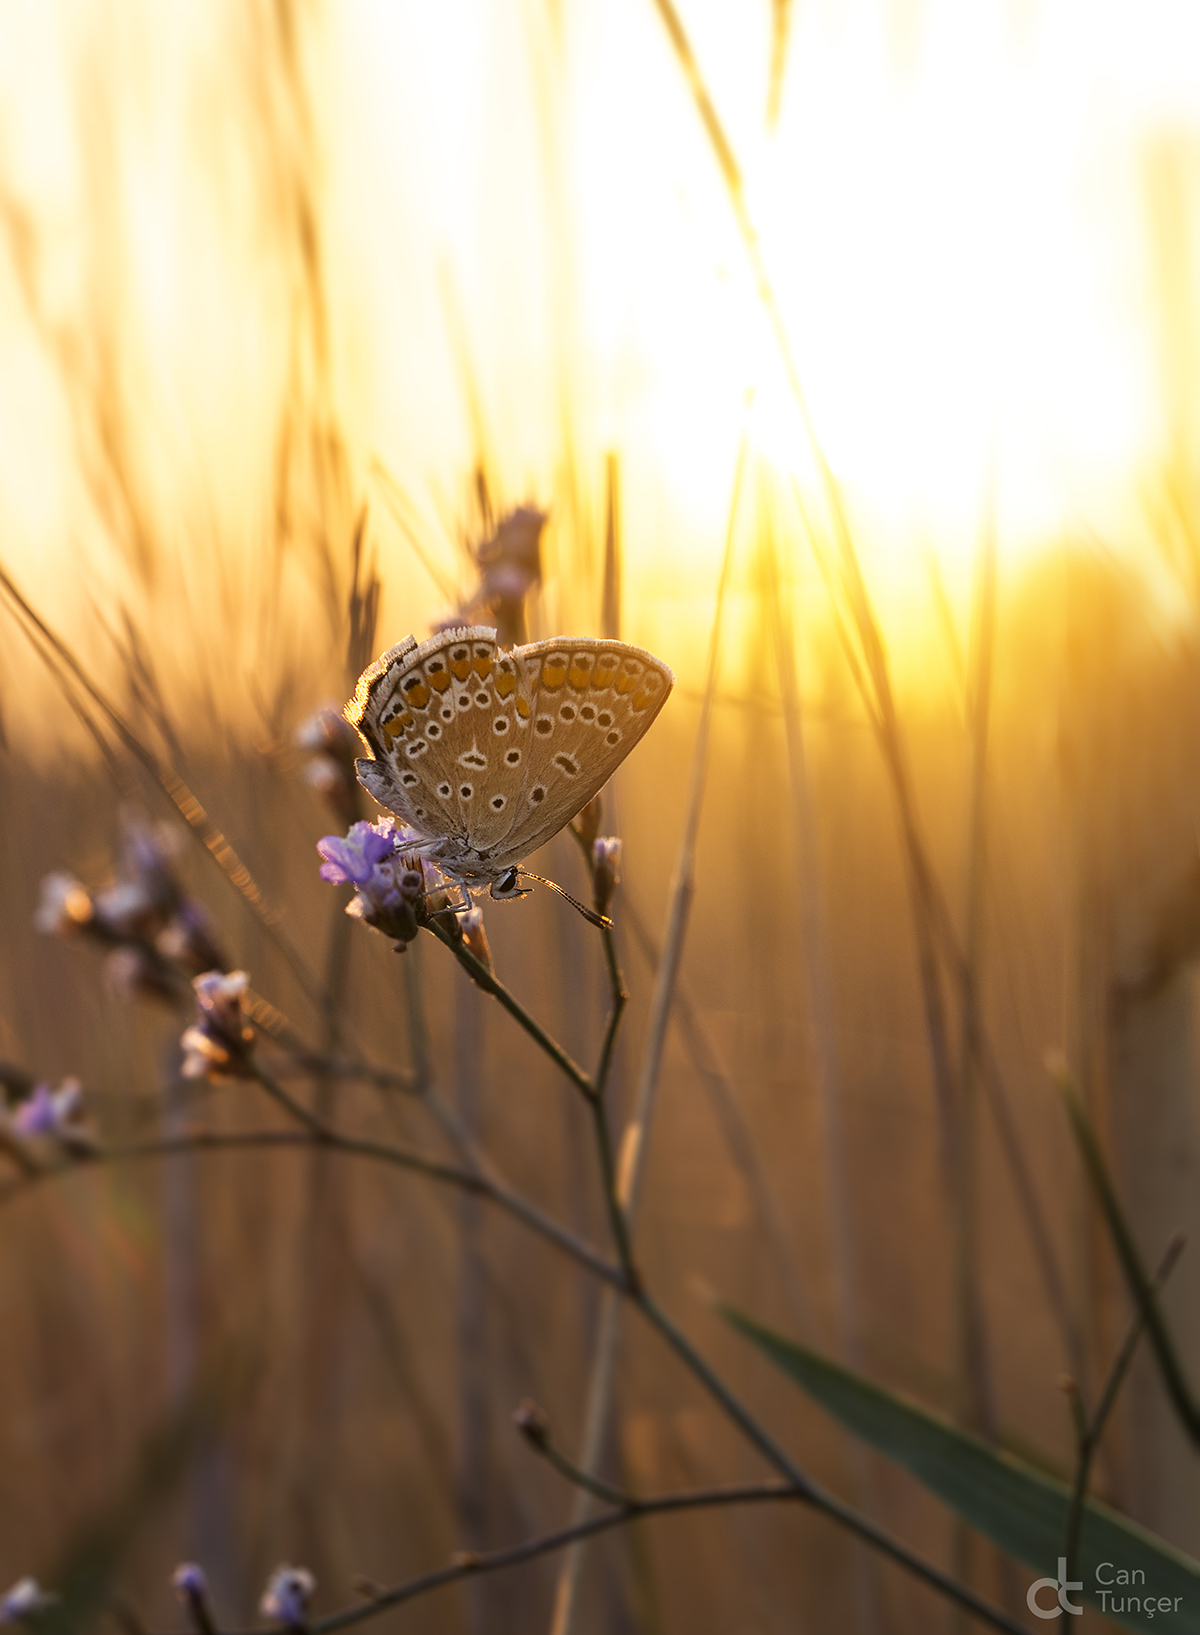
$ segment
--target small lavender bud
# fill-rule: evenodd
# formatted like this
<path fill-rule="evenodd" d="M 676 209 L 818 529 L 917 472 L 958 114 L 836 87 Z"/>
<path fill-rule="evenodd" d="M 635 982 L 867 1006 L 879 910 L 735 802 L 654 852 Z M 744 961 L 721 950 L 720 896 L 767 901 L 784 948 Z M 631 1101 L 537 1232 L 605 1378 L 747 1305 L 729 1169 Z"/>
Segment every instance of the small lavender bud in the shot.
<path fill-rule="evenodd" d="M 535 1447 L 544 1448 L 549 1440 L 551 1427 L 548 1415 L 538 1404 L 531 1399 L 526 1398 L 513 1413 L 513 1422 L 524 1437 Z"/>
<path fill-rule="evenodd" d="M 57 1597 L 43 1590 L 33 1577 L 24 1577 L 12 1586 L 0 1599 L 0 1624 L 8 1624 L 35 1621 L 55 1603 Z"/>
<path fill-rule="evenodd" d="M 178 1566 L 172 1575 L 171 1582 L 172 1587 L 181 1600 L 190 1600 L 207 1596 L 207 1579 L 202 1567 L 194 1563 L 183 1563 Z"/>
<path fill-rule="evenodd" d="M 27 1141 L 42 1141 L 57 1145 L 76 1155 L 85 1154 L 95 1148 L 95 1135 L 84 1115 L 82 1105 L 83 1087 L 77 1078 L 66 1078 L 55 1091 L 46 1083 L 37 1084 L 30 1095 L 20 1102 L 7 1121 L 12 1132 Z"/>
<path fill-rule="evenodd" d="M 254 1031 L 245 1017 L 244 996 L 249 980 L 244 970 L 225 974 L 219 971 L 210 971 L 195 978 L 193 984 L 197 998 L 199 1013 L 197 1021 L 184 1032 L 181 1041 L 185 1054 L 182 1071 L 184 1077 L 244 1077 L 246 1060 L 254 1042 Z"/>
<path fill-rule="evenodd" d="M 620 878 L 622 843 L 619 837 L 599 837 L 594 840 L 592 848 L 593 872 L 593 905 L 597 914 L 606 915 Z"/>
<path fill-rule="evenodd" d="M 282 1563 L 271 1576 L 260 1600 L 259 1610 L 262 1615 L 292 1629 L 305 1629 L 308 1606 L 315 1589 L 315 1579 L 307 1569 Z"/>

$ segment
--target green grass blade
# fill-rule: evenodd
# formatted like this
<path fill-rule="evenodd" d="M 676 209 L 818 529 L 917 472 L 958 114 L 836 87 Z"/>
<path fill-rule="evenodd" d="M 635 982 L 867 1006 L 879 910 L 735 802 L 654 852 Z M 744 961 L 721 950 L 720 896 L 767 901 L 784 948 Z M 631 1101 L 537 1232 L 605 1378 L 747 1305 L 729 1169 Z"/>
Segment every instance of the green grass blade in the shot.
<path fill-rule="evenodd" d="M 1040 1576 L 1056 1574 L 1071 1497 L 1068 1487 L 914 1404 L 761 1325 L 724 1304 L 722 1315 L 832 1416 L 881 1454 L 902 1465 L 969 1525 Z M 1101 1589 L 1108 1589 L 1107 1616 L 1126 1629 L 1200 1632 L 1200 1563 L 1118 1514 L 1091 1501 L 1085 1508 L 1080 1557 L 1085 1602 L 1102 1610 Z M 1122 1571 L 1143 1575 L 1124 1585 L 1104 1584 Z M 1159 1598 L 1171 1598 L 1171 1612 L 1159 1608 Z M 1126 1611 L 1114 1611 L 1113 1596 L 1125 1602 Z M 1147 1599 L 1153 1604 L 1149 1616 L 1142 1607 Z"/>

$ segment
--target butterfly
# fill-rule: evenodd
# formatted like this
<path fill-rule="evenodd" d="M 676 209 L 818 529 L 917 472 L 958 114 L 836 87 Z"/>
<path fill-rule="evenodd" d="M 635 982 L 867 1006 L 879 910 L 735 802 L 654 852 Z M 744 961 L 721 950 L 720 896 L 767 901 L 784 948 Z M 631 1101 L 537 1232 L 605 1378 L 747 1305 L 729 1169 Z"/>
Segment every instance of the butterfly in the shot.
<path fill-rule="evenodd" d="M 435 863 L 460 889 L 466 902 L 486 885 L 497 901 L 525 895 L 520 884 L 523 860 L 575 817 L 640 741 L 665 703 L 675 679 L 671 670 L 649 652 L 629 644 L 583 637 L 549 639 L 505 650 L 498 648 L 494 627 L 465 625 L 443 631 L 421 644 L 411 635 L 365 669 L 344 712 L 373 753 L 355 762 L 358 779 L 378 803 L 401 819 L 418 837 L 411 850 Z M 586 918 L 597 918 L 577 903 Z"/>

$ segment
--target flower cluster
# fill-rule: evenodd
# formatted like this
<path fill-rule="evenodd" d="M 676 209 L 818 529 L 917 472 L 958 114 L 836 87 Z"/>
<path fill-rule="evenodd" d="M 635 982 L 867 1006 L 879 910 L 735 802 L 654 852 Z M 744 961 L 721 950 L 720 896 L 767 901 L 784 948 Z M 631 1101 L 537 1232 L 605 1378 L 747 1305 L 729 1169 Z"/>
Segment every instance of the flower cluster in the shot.
<path fill-rule="evenodd" d="M 361 750 L 358 734 L 335 707 L 327 705 L 318 709 L 302 723 L 296 734 L 295 745 L 309 755 L 305 770 L 305 778 L 310 787 L 325 800 L 336 817 L 345 824 L 353 823 L 360 809 L 360 798 L 354 763 Z"/>
<path fill-rule="evenodd" d="M 246 1017 L 244 998 L 249 979 L 243 970 L 227 974 L 214 970 L 196 977 L 193 983 L 198 1005 L 198 1018 L 183 1034 L 181 1042 L 185 1054 L 182 1071 L 184 1077 L 246 1077 L 246 1064 L 256 1036 Z"/>
<path fill-rule="evenodd" d="M 414 939 L 428 912 L 427 893 L 438 879 L 437 871 L 414 853 L 406 853 L 402 847 L 413 844 L 417 837 L 389 816 L 373 824 L 365 821 L 355 822 L 344 837 L 326 836 L 316 845 L 322 860 L 319 876 L 328 883 L 353 885 L 356 894 L 345 911 L 391 938 L 399 949 Z"/>
<path fill-rule="evenodd" d="M 45 877 L 33 925 L 42 933 L 60 936 L 84 934 L 108 949 L 107 974 L 110 985 L 118 994 L 174 998 L 178 990 L 173 968 L 183 968 L 190 976 L 224 963 L 204 909 L 183 894 L 174 874 L 177 834 L 164 826 L 153 826 L 134 809 L 122 812 L 122 835 L 114 879 L 93 893 L 72 873 L 59 870 Z"/>

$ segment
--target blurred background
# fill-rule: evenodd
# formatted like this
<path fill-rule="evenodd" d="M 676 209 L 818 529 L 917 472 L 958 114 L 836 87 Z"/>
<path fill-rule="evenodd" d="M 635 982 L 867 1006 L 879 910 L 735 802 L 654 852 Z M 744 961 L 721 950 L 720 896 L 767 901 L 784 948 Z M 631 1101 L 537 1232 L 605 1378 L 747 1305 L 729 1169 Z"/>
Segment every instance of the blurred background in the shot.
<path fill-rule="evenodd" d="M 426 937 L 402 954 L 342 914 L 346 894 L 318 882 L 315 840 L 344 827 L 296 734 L 383 649 L 456 613 L 497 613 L 486 571 L 516 507 L 546 513 L 510 601 L 534 636 L 604 633 L 652 648 L 679 677 L 669 707 L 606 794 L 602 829 L 625 839 L 618 929 L 632 1000 L 612 1090 L 618 1120 L 637 1081 L 715 621 L 721 640 L 692 915 L 649 1155 L 637 1248 L 663 1301 L 818 1478 L 1015 1610 L 1025 1589 L 899 1471 L 855 1452 L 712 1315 L 712 1291 L 1061 1475 L 1074 1456 L 1062 1374 L 1096 1387 L 1128 1315 L 1043 1060 L 1064 1050 L 1106 1139 L 1145 1257 L 1200 1225 L 1195 956 L 1200 952 L 1200 24 L 1191 6 L 937 1 L 512 0 L 511 4 L 0 2 L 0 1052 L 9 1085 L 79 1076 L 103 1137 L 272 1122 L 249 1084 L 183 1088 L 176 1043 L 191 1006 L 88 938 L 35 930 L 44 875 L 67 869 L 94 892 L 133 872 L 139 820 L 175 834 L 169 866 L 223 958 L 311 1045 L 423 1075 L 538 1202 L 597 1244 L 606 1232 L 584 1113 L 535 1050 Z M 122 1503 L 121 1592 L 152 1625 L 177 1619 L 167 1578 L 181 1558 L 205 1563 L 220 1612 L 242 1626 L 277 1560 L 310 1565 L 321 1611 L 345 1603 L 356 1574 L 384 1583 L 566 1521 L 573 1496 L 510 1429 L 511 1408 L 536 1396 L 568 1449 L 579 1447 L 600 1301 L 573 1266 L 516 1227 L 410 1177 L 253 1152 L 93 1170 L 11 1197 L 0 1212 L 0 1578 L 49 1570 L 78 1531 Z M 574 1619 L 579 1632 L 958 1628 L 941 1602 L 813 1516 L 762 1510 L 641 1523 L 589 1550 Z M 760 1466 L 650 1333 L 623 1327 L 605 1470 L 636 1490 L 755 1476 Z M 485 912 L 498 972 L 584 1061 L 598 1049 L 607 995 L 596 933 L 544 892 Z M 1136 1365 L 1095 1475 L 1102 1496 L 1190 1552 L 1200 1552 L 1200 1481 L 1148 1366 Z M 550 1560 L 389 1615 L 388 1626 L 457 1632 L 549 1627 L 558 1563 Z M 207 1368 L 248 1358 L 214 1432 L 169 1475 L 137 1476 L 148 1438 Z M 437 1144 L 420 1102 L 396 1089 L 321 1077 L 313 1091 L 346 1128 Z M 1200 1250 L 1187 1250 L 1166 1296 L 1186 1358 L 1200 1371 Z M 582 893 L 579 853 L 563 836 L 533 866 Z"/>

